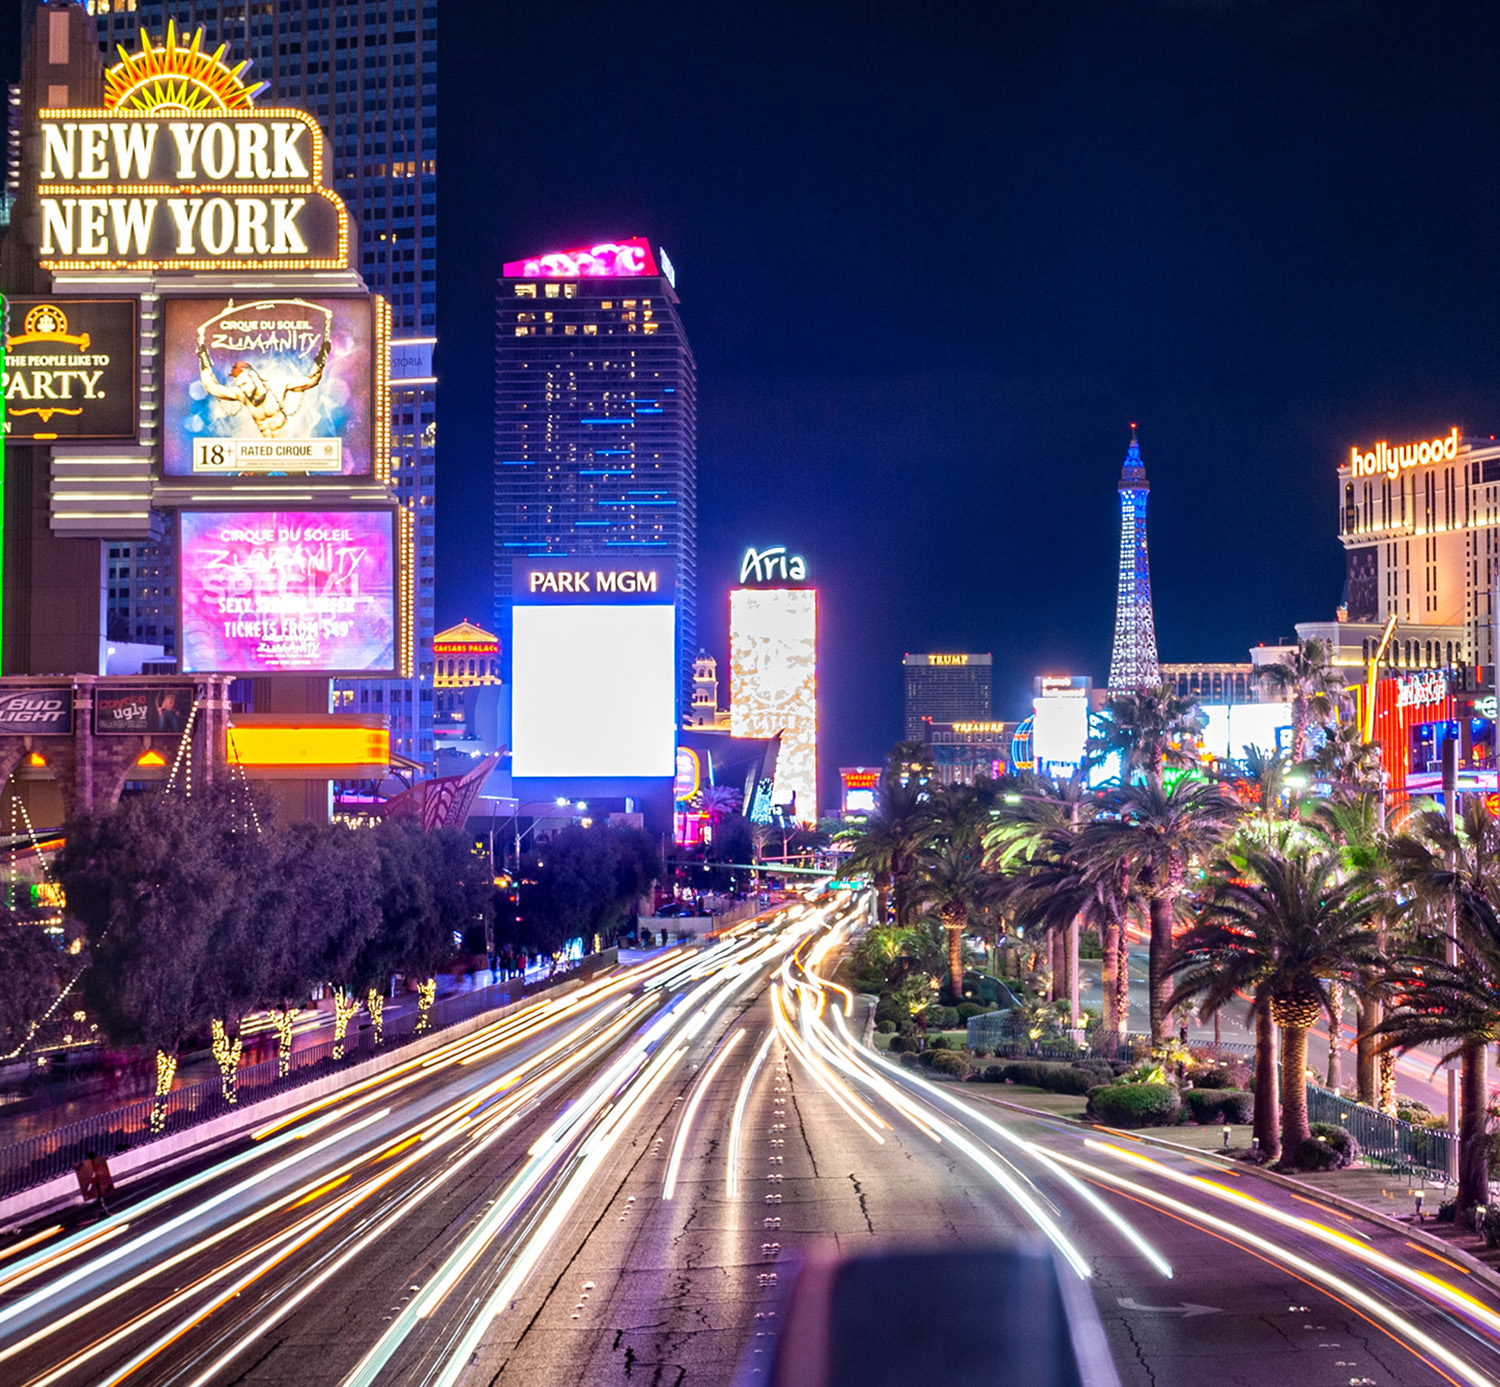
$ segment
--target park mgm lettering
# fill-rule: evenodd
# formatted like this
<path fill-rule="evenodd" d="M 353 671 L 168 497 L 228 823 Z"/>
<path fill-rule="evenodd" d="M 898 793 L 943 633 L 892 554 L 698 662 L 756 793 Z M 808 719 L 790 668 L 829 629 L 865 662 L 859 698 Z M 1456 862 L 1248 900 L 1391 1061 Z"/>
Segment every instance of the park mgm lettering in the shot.
<path fill-rule="evenodd" d="M 528 589 L 529 593 L 572 594 L 654 594 L 659 592 L 658 575 L 655 571 L 628 570 L 577 570 L 543 571 L 532 570 L 528 576 Z"/>
<path fill-rule="evenodd" d="M 1459 430 L 1455 426 L 1446 437 L 1393 447 L 1382 441 L 1377 443 L 1368 451 L 1363 451 L 1358 447 L 1352 447 L 1350 462 L 1352 475 L 1357 478 L 1382 475 L 1394 480 L 1399 476 L 1402 470 L 1446 460 L 1452 460 L 1456 457 L 1459 443 Z"/>
<path fill-rule="evenodd" d="M 310 201 L 320 200 L 321 136 L 305 113 L 288 111 L 245 118 L 79 118 L 85 113 L 69 112 L 42 119 L 38 187 L 42 257 L 117 263 L 151 259 L 163 253 L 182 260 L 230 256 L 293 260 L 313 254 L 306 222 Z"/>

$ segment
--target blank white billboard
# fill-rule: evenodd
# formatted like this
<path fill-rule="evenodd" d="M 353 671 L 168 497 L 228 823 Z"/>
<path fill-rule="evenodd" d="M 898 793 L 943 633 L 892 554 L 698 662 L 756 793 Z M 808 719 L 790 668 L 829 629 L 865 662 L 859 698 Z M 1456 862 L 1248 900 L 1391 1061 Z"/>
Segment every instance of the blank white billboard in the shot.
<path fill-rule="evenodd" d="M 1089 732 L 1089 704 L 1086 697 L 1037 697 L 1033 703 L 1032 749 L 1035 760 L 1039 763 L 1076 766 L 1082 763 Z"/>
<path fill-rule="evenodd" d="M 1290 748 L 1291 726 L 1290 704 L 1285 702 L 1230 704 L 1202 704 L 1200 710 L 1208 720 L 1202 736 L 1203 749 L 1217 758 L 1238 761 L 1244 760 L 1247 746 L 1255 746 L 1267 754 L 1273 754 L 1280 748 Z"/>
<path fill-rule="evenodd" d="M 675 767 L 676 725 L 676 657 L 674 605 L 521 605 L 513 608 L 512 661 L 512 774 L 517 777 L 673 777 Z"/>

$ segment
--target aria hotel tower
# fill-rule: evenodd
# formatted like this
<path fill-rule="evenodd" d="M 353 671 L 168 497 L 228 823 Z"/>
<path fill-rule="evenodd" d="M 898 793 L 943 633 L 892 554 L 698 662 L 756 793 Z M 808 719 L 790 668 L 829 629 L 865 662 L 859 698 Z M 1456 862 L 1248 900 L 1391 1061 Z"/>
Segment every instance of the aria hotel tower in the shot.
<path fill-rule="evenodd" d="M 515 560 L 539 556 L 621 559 L 632 556 L 671 560 L 675 570 L 678 618 L 677 659 L 679 698 L 690 680 L 696 633 L 696 366 L 681 322 L 671 263 L 641 237 L 538 255 L 504 264 L 497 305 L 495 455 L 495 619 L 507 665 L 511 654 L 512 571 Z"/>

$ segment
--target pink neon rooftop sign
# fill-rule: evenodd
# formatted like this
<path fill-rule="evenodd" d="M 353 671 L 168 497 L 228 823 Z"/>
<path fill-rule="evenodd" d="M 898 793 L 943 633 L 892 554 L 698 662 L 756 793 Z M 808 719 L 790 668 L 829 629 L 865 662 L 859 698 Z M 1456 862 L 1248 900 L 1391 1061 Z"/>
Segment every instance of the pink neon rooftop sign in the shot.
<path fill-rule="evenodd" d="M 645 238 L 636 237 L 614 242 L 603 242 L 591 246 L 551 252 L 503 264 L 504 277 L 544 278 L 656 276 L 659 272 L 649 244 Z"/>

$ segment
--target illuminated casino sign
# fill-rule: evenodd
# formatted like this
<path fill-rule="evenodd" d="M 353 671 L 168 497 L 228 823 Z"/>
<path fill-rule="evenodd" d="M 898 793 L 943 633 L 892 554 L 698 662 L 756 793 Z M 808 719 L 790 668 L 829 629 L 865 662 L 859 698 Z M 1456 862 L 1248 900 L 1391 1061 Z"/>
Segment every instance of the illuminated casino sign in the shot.
<path fill-rule="evenodd" d="M 349 219 L 342 200 L 326 186 L 323 134 L 315 118 L 298 110 L 229 110 L 200 114 L 96 109 L 43 111 L 40 123 L 40 166 L 37 173 L 39 264 L 47 270 L 143 270 L 344 269 L 348 266 Z"/>
<path fill-rule="evenodd" d="M 1392 446 L 1382 441 L 1377 443 L 1367 452 L 1355 446 L 1351 451 L 1350 464 L 1353 477 L 1362 477 L 1383 475 L 1395 480 L 1402 470 L 1456 458 L 1459 442 L 1459 430 L 1455 426 L 1446 437 L 1404 445 Z"/>
<path fill-rule="evenodd" d="M 603 242 L 590 246 L 550 252 L 502 264 L 504 277 L 523 278 L 641 277 L 656 276 L 659 271 L 649 243 L 645 238 L 635 237 L 619 241 Z"/>
<path fill-rule="evenodd" d="M 933 654 L 928 656 L 928 663 L 932 666 L 942 667 L 965 666 L 969 663 L 969 654 Z"/>
<path fill-rule="evenodd" d="M 1441 670 L 1429 670 L 1401 676 L 1397 679 L 1396 704 L 1397 710 L 1412 706 L 1421 706 L 1437 702 L 1446 698 L 1449 692 L 1449 683 L 1447 673 Z"/>
<path fill-rule="evenodd" d="M 807 564 L 801 556 L 789 555 L 783 545 L 760 550 L 748 548 L 742 557 L 739 580 L 741 584 L 768 583 L 805 580 L 807 576 Z"/>
<path fill-rule="evenodd" d="M 660 603 L 674 601 L 673 576 L 670 565 L 590 563 L 586 565 L 555 559 L 539 559 L 527 562 L 518 572 L 517 589 L 533 602 L 566 603 L 571 602 L 584 603 L 629 601 Z"/>
<path fill-rule="evenodd" d="M 952 723 L 952 729 L 955 734 L 970 735 L 983 735 L 1000 736 L 1004 734 L 1007 728 L 1007 724 L 1003 722 L 989 722 L 967 721 Z"/>
<path fill-rule="evenodd" d="M 8 322 L 4 340 L 3 387 L 5 399 L 4 436 L 13 441 L 134 439 L 136 435 L 137 361 L 137 302 L 132 299 L 45 299 L 12 297 L 6 303 Z"/>

